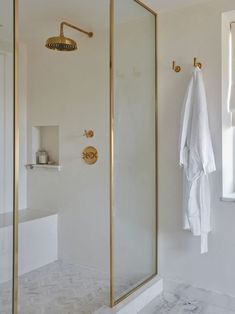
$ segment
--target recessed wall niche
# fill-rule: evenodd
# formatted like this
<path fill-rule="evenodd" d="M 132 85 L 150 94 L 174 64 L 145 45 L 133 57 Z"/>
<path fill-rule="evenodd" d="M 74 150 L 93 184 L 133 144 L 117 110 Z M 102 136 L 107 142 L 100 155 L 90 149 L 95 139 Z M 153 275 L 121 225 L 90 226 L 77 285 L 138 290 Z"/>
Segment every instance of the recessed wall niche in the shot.
<path fill-rule="evenodd" d="M 60 165 L 59 154 L 59 126 L 35 126 L 33 127 L 32 128 L 32 165 L 36 165 L 41 166 L 39 163 L 38 159 L 37 154 L 39 151 L 45 151 L 47 152 L 49 157 L 48 160 L 48 164 L 42 166 L 47 167 L 57 167 Z"/>

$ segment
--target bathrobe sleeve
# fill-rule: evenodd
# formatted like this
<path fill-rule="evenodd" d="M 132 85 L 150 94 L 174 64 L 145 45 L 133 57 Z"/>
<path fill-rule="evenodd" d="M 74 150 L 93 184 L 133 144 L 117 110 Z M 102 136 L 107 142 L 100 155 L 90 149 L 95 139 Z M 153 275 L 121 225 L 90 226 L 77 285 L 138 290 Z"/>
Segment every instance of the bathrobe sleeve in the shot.
<path fill-rule="evenodd" d="M 185 95 L 184 104 L 181 115 L 181 122 L 180 143 L 180 148 L 179 146 L 180 154 L 180 162 L 179 160 L 180 165 L 186 169 L 187 169 L 188 165 L 188 142 L 190 131 L 190 124 L 192 113 L 192 109 L 191 102 L 193 94 L 193 77 L 192 77 Z"/>
<path fill-rule="evenodd" d="M 196 69 L 194 73 L 194 84 L 195 84 L 193 101 L 192 106 L 193 113 L 192 118 L 191 135 L 190 144 L 190 148 L 195 155 L 198 160 L 199 166 L 206 175 L 216 170 L 214 155 L 212 144 L 211 136 L 209 126 L 207 105 L 205 89 L 201 69 Z"/>

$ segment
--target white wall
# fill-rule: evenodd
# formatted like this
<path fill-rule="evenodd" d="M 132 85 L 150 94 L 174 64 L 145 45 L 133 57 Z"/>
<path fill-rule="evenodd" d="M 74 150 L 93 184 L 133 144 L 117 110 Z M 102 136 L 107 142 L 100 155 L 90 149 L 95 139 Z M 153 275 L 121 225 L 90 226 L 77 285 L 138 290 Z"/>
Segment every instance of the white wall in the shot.
<path fill-rule="evenodd" d="M 234 270 L 235 250 L 235 204 L 219 201 L 222 194 L 222 146 L 221 100 L 222 96 L 221 85 L 221 16 L 222 12 L 235 9 L 235 4 L 233 0 L 214 0 L 199 5 L 160 14 L 159 19 L 159 207 L 159 241 L 160 245 L 159 254 L 161 274 L 166 277 L 181 280 L 197 286 L 235 295 L 235 274 Z M 192 66 L 193 57 L 197 57 L 203 64 L 203 68 L 208 100 L 209 117 L 217 166 L 217 172 L 211 176 L 212 211 L 213 231 L 209 238 L 209 253 L 205 255 L 200 255 L 200 240 L 181 228 L 182 172 L 178 165 L 178 143 L 180 124 L 180 115 L 183 97 L 190 77 Z M 184 67 L 181 73 L 177 74 L 171 70 L 172 59 Z"/>
<path fill-rule="evenodd" d="M 59 139 L 60 161 L 63 168 L 61 172 L 37 169 L 28 171 L 28 207 L 32 209 L 49 209 L 58 211 L 58 234 L 59 258 L 67 259 L 72 262 L 109 271 L 109 257 L 109 61 L 109 36 L 108 31 L 100 31 L 94 30 L 94 37 L 90 39 L 83 35 L 75 34 L 79 40 L 79 51 L 69 53 L 55 52 L 44 48 L 44 41 L 37 38 L 34 42 L 28 43 L 28 73 L 29 77 L 28 88 L 28 157 L 31 161 L 32 126 L 58 125 L 60 129 Z M 89 166 L 81 159 L 83 149 L 92 144 L 98 149 L 99 159 L 96 165 Z M 93 139 L 88 139 L 82 135 L 85 129 L 94 129 L 95 135 Z"/>

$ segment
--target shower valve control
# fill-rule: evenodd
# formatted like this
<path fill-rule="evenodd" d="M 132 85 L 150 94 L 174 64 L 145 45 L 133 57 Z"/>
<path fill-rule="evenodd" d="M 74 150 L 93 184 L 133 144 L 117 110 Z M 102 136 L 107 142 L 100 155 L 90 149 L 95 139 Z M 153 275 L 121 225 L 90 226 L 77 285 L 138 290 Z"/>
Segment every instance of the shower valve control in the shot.
<path fill-rule="evenodd" d="M 89 165 L 95 164 L 97 162 L 98 158 L 98 152 L 96 148 L 91 146 L 87 147 L 83 150 L 83 152 L 82 157 L 85 162 Z"/>
<path fill-rule="evenodd" d="M 94 137 L 94 132 L 95 131 L 91 130 L 86 131 L 88 130 L 84 130 L 84 132 L 83 136 L 87 136 L 85 137 L 90 138 Z"/>

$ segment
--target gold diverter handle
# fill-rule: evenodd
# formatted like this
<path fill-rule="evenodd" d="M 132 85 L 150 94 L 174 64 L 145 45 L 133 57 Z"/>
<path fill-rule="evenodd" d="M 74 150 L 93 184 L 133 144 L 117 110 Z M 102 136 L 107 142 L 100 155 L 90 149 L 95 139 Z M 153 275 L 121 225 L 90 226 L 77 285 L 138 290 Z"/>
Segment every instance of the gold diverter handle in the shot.
<path fill-rule="evenodd" d="M 86 147 L 83 151 L 83 153 L 82 157 L 85 162 L 89 165 L 95 164 L 97 162 L 98 158 L 98 152 L 96 148 L 91 146 Z"/>

